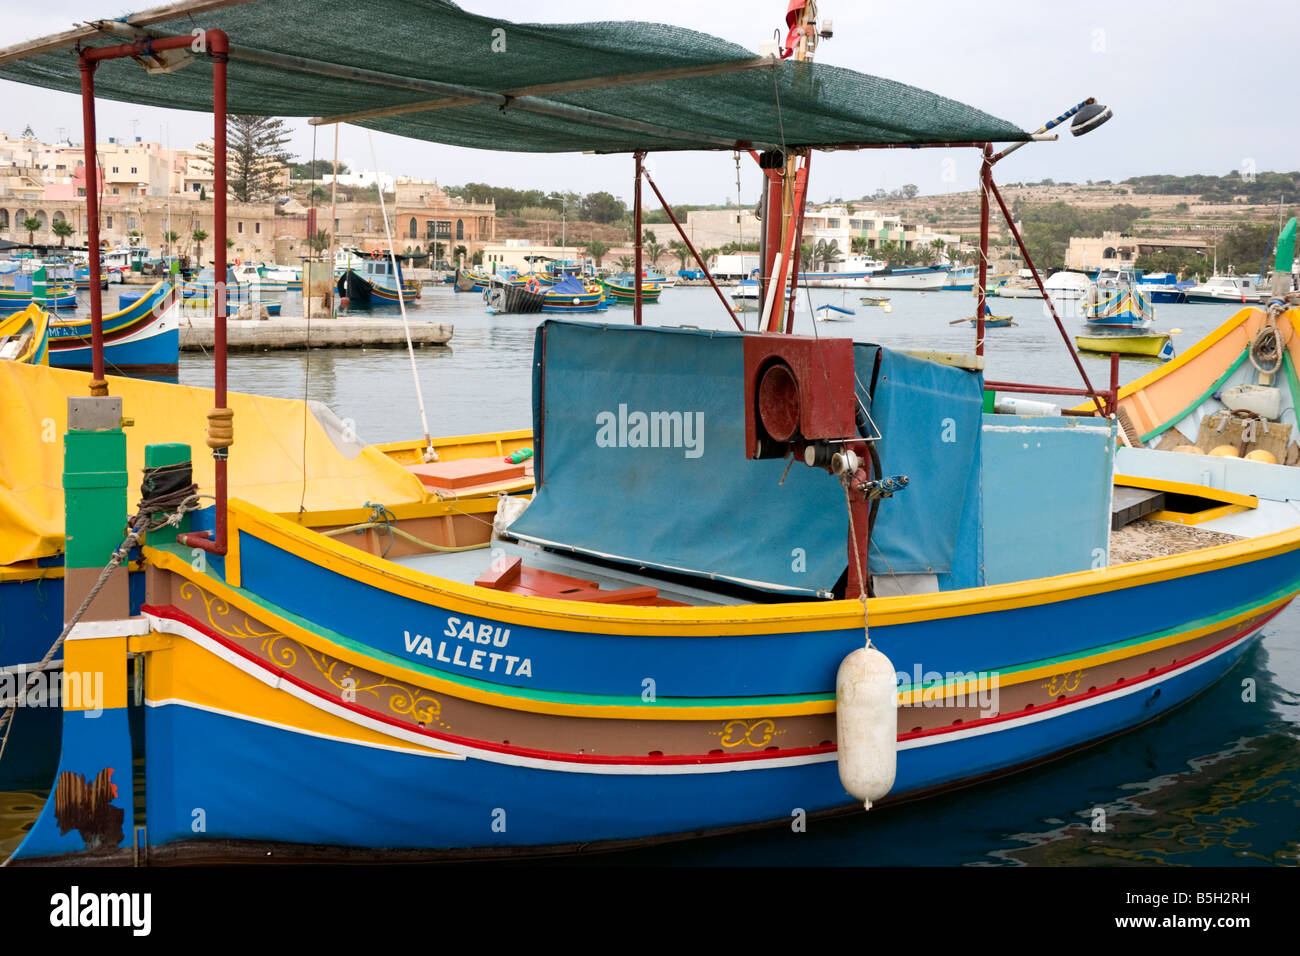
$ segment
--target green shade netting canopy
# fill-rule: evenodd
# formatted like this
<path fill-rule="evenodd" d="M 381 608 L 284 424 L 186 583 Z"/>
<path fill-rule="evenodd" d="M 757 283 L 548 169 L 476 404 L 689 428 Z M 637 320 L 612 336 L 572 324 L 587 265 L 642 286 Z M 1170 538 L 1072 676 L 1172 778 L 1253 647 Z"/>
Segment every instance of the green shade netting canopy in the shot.
<path fill-rule="evenodd" d="M 1027 140 L 1028 134 L 1012 124 L 952 100 L 903 84 L 823 64 L 776 61 L 755 68 L 695 76 L 625 82 L 629 74 L 754 62 L 754 52 L 697 31 L 646 22 L 599 22 L 557 25 L 519 24 L 472 14 L 445 0 L 367 0 L 358 4 L 315 0 L 257 0 L 222 6 L 219 1 L 157 9 L 117 20 L 144 25 L 153 35 L 188 34 L 196 27 L 226 30 L 232 47 L 228 77 L 228 111 L 244 114 L 333 117 L 447 98 L 447 91 L 417 88 L 430 82 L 455 85 L 473 94 L 510 92 L 552 83 L 620 77 L 619 84 L 522 96 L 503 107 L 497 102 L 464 102 L 450 107 L 354 120 L 360 126 L 418 139 L 470 147 L 521 152 L 698 150 L 744 147 L 848 147 Z M 212 110 L 211 61 L 203 56 L 172 74 L 152 75 L 130 58 L 101 62 L 95 74 L 96 96 L 136 103 L 206 112 Z M 73 34 L 54 44 L 25 44 L 0 52 L 0 78 L 68 92 L 81 90 Z M 85 30 L 83 47 L 126 43 L 122 36 Z M 353 76 L 327 75 L 351 70 L 367 72 Z"/>

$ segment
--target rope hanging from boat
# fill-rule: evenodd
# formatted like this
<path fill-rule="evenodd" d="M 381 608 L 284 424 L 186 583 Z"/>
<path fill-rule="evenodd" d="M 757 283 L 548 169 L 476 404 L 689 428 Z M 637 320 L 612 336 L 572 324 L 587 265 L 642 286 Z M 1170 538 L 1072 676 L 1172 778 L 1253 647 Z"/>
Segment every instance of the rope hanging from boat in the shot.
<path fill-rule="evenodd" d="M 1266 374 L 1276 373 L 1282 366 L 1285 347 L 1271 311 L 1267 315 L 1264 325 L 1256 332 L 1249 349 L 1249 357 L 1252 365 L 1260 372 Z"/>
<path fill-rule="evenodd" d="M 404 283 L 399 272 L 394 248 L 391 228 L 387 215 L 382 185 L 378 180 L 379 167 L 373 141 L 373 135 L 368 132 L 368 140 L 372 157 L 372 163 L 376 172 L 377 184 L 389 255 L 407 345 L 426 447 L 422 460 L 426 462 L 433 462 L 438 460 L 431 437 L 411 336 L 405 302 L 406 298 Z"/>

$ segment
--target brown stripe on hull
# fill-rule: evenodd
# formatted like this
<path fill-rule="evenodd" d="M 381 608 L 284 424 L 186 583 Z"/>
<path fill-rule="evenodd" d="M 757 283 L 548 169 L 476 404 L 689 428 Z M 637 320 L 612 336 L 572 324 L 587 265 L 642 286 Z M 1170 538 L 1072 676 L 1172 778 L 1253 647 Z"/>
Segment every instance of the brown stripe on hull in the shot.
<path fill-rule="evenodd" d="M 835 713 L 784 716 L 721 717 L 716 719 L 646 719 L 541 714 L 467 700 L 339 660 L 266 625 L 184 579 L 151 568 L 151 602 L 172 605 L 238 646 L 245 653 L 286 673 L 329 698 L 345 700 L 390 721 L 472 740 L 563 754 L 639 757 L 653 754 L 685 756 L 771 752 L 836 744 Z M 997 688 L 997 695 L 981 702 L 973 689 L 967 698 L 903 705 L 898 710 L 899 736 L 952 727 L 1000 714 L 1023 713 L 1144 676 L 1162 667 L 1184 661 L 1257 625 L 1270 612 L 1261 612 L 1246 620 L 1225 626 L 1193 640 L 1145 652 L 1134 657 Z"/>
<path fill-rule="evenodd" d="M 960 706 L 944 704 L 942 697 L 929 704 L 921 703 L 904 705 L 899 708 L 899 735 L 948 727 L 1000 714 L 1016 714 L 1074 698 L 1121 682 L 1137 680 L 1161 668 L 1187 660 L 1206 650 L 1254 627 L 1272 611 L 1262 611 L 1246 620 L 1228 625 L 1195 639 L 1149 651 L 1136 656 L 1086 668 L 1065 670 L 1044 678 L 998 687 L 994 699 L 985 690 L 985 699 L 996 704 L 986 712 L 981 706 L 974 685 Z"/>
<path fill-rule="evenodd" d="M 175 579 L 170 604 L 237 645 L 244 652 L 284 672 L 329 698 L 345 701 L 401 724 L 479 741 L 564 754 L 642 757 L 656 753 L 666 756 L 756 753 L 832 745 L 836 736 L 834 713 L 795 716 L 668 720 L 552 715 L 511 709 L 459 698 L 345 662 L 309 647 L 238 610 L 191 583 Z"/>

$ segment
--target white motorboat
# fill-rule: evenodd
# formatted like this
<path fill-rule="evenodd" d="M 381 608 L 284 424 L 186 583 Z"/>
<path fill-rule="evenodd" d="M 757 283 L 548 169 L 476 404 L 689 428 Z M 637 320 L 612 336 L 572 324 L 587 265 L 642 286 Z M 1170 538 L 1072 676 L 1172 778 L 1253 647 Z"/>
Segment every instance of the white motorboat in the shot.
<path fill-rule="evenodd" d="M 885 268 L 885 264 L 866 256 L 855 253 L 844 258 L 826 262 L 821 270 L 816 271 L 800 272 L 799 282 L 812 288 L 863 288 L 870 277 Z"/>
<path fill-rule="evenodd" d="M 1189 303 L 1210 303 L 1219 302 L 1246 303 L 1261 302 L 1261 295 L 1253 277 L 1229 274 L 1212 276 L 1207 282 L 1193 286 L 1185 291 L 1185 301 Z"/>
<path fill-rule="evenodd" d="M 1078 272 L 1063 271 L 1053 274 L 1044 284 L 1048 296 L 1058 315 L 1063 318 L 1068 317 L 1078 318 L 1083 316 L 1083 303 L 1088 300 L 1095 287 L 1093 282 L 1088 276 Z"/>
<path fill-rule="evenodd" d="M 866 277 L 860 287 L 864 288 L 926 291 L 943 289 L 947 281 L 950 270 L 949 266 L 932 266 L 930 267 L 908 267 L 884 270 Z"/>
<path fill-rule="evenodd" d="M 730 296 L 734 312 L 756 312 L 760 311 L 759 288 L 758 279 L 742 279 Z M 802 307 L 800 297 L 796 295 L 795 306 L 795 312 L 801 311 Z"/>

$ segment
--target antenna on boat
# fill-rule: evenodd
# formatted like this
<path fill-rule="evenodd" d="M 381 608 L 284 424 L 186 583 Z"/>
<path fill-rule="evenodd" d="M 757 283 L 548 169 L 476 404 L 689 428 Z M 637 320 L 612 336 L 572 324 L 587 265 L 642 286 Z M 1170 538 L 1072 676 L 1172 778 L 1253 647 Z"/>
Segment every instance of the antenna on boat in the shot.
<path fill-rule="evenodd" d="M 438 457 L 433 447 L 409 326 L 406 308 L 404 283 L 398 269 L 393 243 L 391 227 L 387 215 L 382 186 L 372 134 L 368 132 L 368 140 L 375 172 L 390 261 L 392 268 L 412 372 L 426 446 L 423 461 L 428 462 L 437 461 Z"/>

